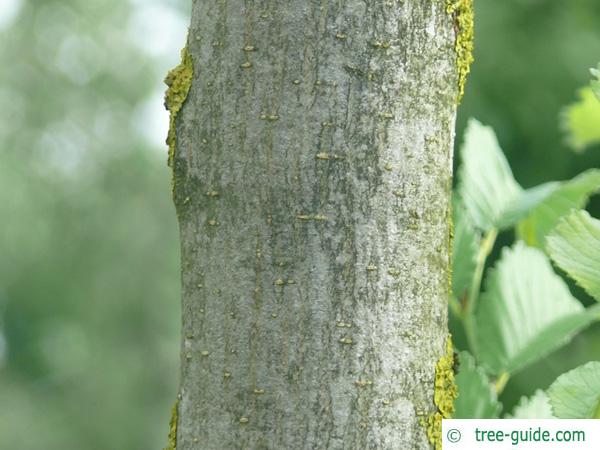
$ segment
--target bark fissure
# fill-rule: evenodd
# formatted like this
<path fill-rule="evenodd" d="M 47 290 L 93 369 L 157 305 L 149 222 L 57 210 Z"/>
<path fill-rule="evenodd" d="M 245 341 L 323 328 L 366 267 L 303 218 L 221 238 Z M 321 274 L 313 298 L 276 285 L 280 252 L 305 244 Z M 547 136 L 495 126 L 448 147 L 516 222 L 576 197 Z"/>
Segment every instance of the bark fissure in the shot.
<path fill-rule="evenodd" d="M 374 1 L 239 2 L 211 0 L 194 2 L 188 46 L 195 72 L 188 98 L 176 117 L 177 140 L 173 159 L 176 205 L 181 231 L 183 305 L 182 365 L 177 434 L 177 449 L 430 449 L 422 418 L 435 413 L 434 388 L 436 363 L 445 352 L 450 188 L 453 131 L 458 82 L 452 17 L 446 13 L 446 0 Z"/>

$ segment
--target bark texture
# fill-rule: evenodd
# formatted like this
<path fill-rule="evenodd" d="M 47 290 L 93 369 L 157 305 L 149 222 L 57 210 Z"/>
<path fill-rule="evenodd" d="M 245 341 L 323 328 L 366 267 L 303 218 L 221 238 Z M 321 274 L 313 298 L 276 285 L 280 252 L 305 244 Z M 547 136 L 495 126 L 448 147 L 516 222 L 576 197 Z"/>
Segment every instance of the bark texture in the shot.
<path fill-rule="evenodd" d="M 454 20 L 446 11 L 446 0 L 307 0 L 271 1 L 198 0 L 194 2 L 188 47 L 195 68 L 191 89 L 175 121 L 177 136 L 174 158 L 174 195 L 181 231 L 183 300 L 182 370 L 177 425 L 177 449 L 386 449 L 430 449 L 423 423 L 434 411 L 434 375 L 436 363 L 446 350 L 452 150 L 457 84 Z"/>

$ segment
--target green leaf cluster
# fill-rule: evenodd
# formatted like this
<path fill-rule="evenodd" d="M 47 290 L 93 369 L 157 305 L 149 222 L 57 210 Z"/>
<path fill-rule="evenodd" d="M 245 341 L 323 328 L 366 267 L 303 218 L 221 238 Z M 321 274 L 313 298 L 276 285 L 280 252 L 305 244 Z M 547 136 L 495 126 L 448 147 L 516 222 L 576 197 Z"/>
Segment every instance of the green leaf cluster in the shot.
<path fill-rule="evenodd" d="M 551 385 L 548 391 L 549 400 L 555 415 L 558 418 L 569 418 L 573 419 L 592 418 L 600 419 L 600 362 L 594 361 L 581 366 L 558 377 L 556 381 Z"/>
<path fill-rule="evenodd" d="M 590 72 L 594 78 L 591 82 L 591 86 L 592 90 L 598 99 L 600 100 L 600 65 L 599 63 L 596 69 L 593 69 L 595 68 L 590 69 Z"/>
<path fill-rule="evenodd" d="M 454 418 L 498 418 L 502 409 L 498 396 L 514 374 L 538 361 L 566 344 L 578 333 L 600 318 L 600 304 L 587 307 L 572 295 L 565 280 L 554 271 L 552 261 L 596 299 L 600 301 L 600 222 L 582 210 L 591 196 L 600 189 L 600 171 L 595 169 L 584 172 L 570 180 L 549 182 L 525 190 L 515 179 L 492 129 L 471 118 L 467 127 L 461 151 L 462 163 L 454 202 L 455 238 L 453 244 L 453 286 L 450 307 L 459 329 L 453 331 L 466 336 L 466 347 L 460 355 L 461 366 L 456 379 L 459 394 Z M 594 417 L 600 412 L 600 363 L 591 363 L 559 377 L 547 392 L 539 390 L 530 398 L 523 398 L 512 413 L 512 417 Z M 496 263 L 488 269 L 486 262 L 495 245 L 497 234 L 505 230 L 513 230 L 517 239 L 514 244 L 503 248 Z M 582 395 L 587 397 L 585 404 L 576 402 Z"/>
<path fill-rule="evenodd" d="M 562 128 L 566 132 L 567 140 L 567 144 L 576 152 L 582 152 L 591 146 L 600 143 L 600 63 L 597 69 L 589 69 L 594 78 L 589 85 L 578 90 L 577 94 L 578 100 L 562 109 Z"/>

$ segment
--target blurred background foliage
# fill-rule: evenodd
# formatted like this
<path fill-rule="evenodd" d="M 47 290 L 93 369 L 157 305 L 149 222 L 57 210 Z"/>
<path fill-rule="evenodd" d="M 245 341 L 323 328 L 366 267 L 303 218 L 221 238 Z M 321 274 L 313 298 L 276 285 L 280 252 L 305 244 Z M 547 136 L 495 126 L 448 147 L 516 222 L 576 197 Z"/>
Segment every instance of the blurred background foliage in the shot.
<path fill-rule="evenodd" d="M 160 449 L 166 441 L 169 411 L 176 394 L 179 351 L 179 259 L 177 225 L 171 199 L 164 141 L 168 120 L 162 109 L 163 76 L 178 60 L 185 37 L 191 1 L 187 0 L 0 0 L 0 362 L 0 447 L 27 450 L 89 449 L 93 450 Z M 468 116 L 493 126 L 518 180 L 525 188 L 550 180 L 567 179 L 588 168 L 600 166 L 599 144 L 577 154 L 570 149 L 560 120 L 563 107 L 577 100 L 577 89 L 590 81 L 588 69 L 600 61 L 600 1 L 565 2 L 561 0 L 476 0 L 476 59 L 459 114 L 457 135 L 459 143 Z M 589 360 L 600 358 L 600 328 L 596 325 L 577 337 L 569 346 L 516 376 L 502 396 L 509 410 L 519 397 L 548 386 L 559 374 Z M 593 199 L 588 210 L 600 218 L 600 201 Z M 585 302 L 584 292 L 572 286 L 573 293 Z M 508 243 L 514 237 L 500 236 Z"/>

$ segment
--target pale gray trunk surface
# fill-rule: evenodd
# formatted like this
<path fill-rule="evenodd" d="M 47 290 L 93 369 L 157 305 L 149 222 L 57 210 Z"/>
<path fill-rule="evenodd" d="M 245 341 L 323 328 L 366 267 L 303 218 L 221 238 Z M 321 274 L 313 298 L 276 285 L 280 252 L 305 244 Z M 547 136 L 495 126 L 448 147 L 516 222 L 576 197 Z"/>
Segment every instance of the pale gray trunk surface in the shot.
<path fill-rule="evenodd" d="M 180 222 L 183 278 L 183 342 L 177 449 L 386 449 L 430 449 L 422 419 L 433 412 L 434 365 L 444 351 L 447 328 L 451 166 L 457 78 L 453 19 L 446 12 L 446 0 L 248 1 L 194 1 L 189 42 L 195 73 L 190 93 L 178 118 L 174 194 Z"/>

